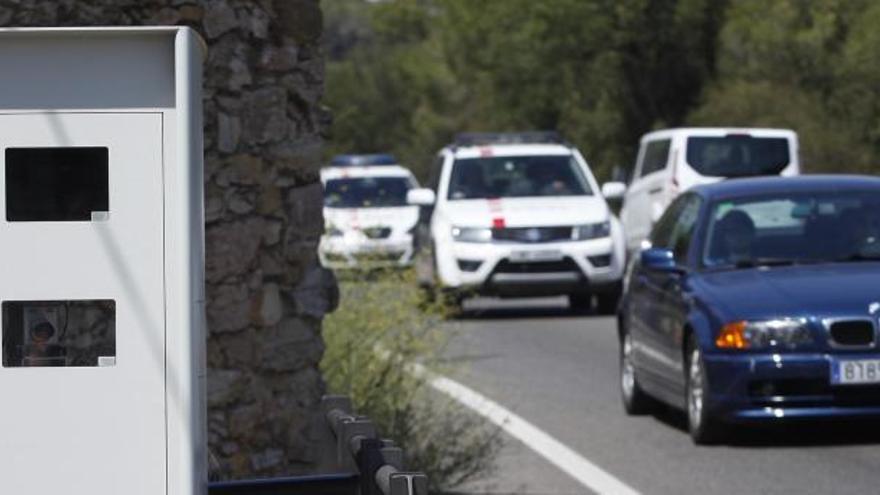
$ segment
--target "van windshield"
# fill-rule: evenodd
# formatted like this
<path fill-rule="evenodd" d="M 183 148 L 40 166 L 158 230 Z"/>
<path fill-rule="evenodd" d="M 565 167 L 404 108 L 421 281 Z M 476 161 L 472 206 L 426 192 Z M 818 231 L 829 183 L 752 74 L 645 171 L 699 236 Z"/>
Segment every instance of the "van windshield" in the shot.
<path fill-rule="evenodd" d="M 721 137 L 690 137 L 687 141 L 687 163 L 701 175 L 720 177 L 738 177 L 768 175 L 778 175 L 791 161 L 788 139 L 781 137 L 754 137 L 747 135 L 730 135 Z"/>
<path fill-rule="evenodd" d="M 325 185 L 324 196 L 324 203 L 326 207 L 341 208 L 397 207 L 407 206 L 406 198 L 407 194 L 412 185 L 409 179 L 405 177 L 363 177 L 361 178 L 346 178 L 329 180 Z"/>
<path fill-rule="evenodd" d="M 577 196 L 592 195 L 592 190 L 573 155 L 551 155 L 549 156 L 513 156 L 460 159 L 455 162 L 452 171 L 449 188 L 448 199 L 453 200 L 516 197 L 564 196 Z"/>

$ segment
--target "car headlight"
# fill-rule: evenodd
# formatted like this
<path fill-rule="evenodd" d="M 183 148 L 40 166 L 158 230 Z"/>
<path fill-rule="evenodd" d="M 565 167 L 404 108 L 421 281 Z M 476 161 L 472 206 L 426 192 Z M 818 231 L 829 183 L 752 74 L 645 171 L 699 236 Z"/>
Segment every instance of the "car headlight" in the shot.
<path fill-rule="evenodd" d="M 608 237 L 611 231 L 611 226 L 610 221 L 603 221 L 605 222 L 575 226 L 572 233 L 572 240 L 585 240 Z"/>
<path fill-rule="evenodd" d="M 328 237 L 343 237 L 345 233 L 341 230 L 331 225 L 327 227 L 325 233 Z"/>
<path fill-rule="evenodd" d="M 793 318 L 789 319 L 778 319 L 758 321 L 736 321 L 723 326 L 715 341 L 717 348 L 728 349 L 759 349 L 782 348 L 793 348 L 813 342 L 813 337 L 807 325 L 807 320 L 802 318 Z"/>
<path fill-rule="evenodd" d="M 454 227 L 453 227 L 451 232 L 455 241 L 462 242 L 466 242 L 481 243 L 490 242 L 492 238 L 492 230 L 489 228 Z"/>

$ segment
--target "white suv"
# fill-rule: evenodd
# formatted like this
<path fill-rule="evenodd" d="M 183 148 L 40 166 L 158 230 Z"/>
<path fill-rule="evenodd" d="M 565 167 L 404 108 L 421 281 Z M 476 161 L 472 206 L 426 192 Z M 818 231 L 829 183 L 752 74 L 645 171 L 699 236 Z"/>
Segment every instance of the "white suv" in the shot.
<path fill-rule="evenodd" d="M 518 134 L 461 134 L 454 144 L 440 150 L 432 172 L 431 189 L 410 190 L 409 203 L 434 207 L 430 219 L 430 255 L 420 271 L 424 283 L 436 285 L 457 295 L 475 293 L 506 297 L 556 295 L 569 295 L 573 308 L 590 306 L 595 295 L 600 312 L 612 312 L 616 308 L 624 262 L 624 238 L 619 222 L 610 211 L 586 162 L 577 149 L 564 143 L 554 133 L 522 133 Z M 610 198 L 623 195 L 623 184 L 606 185 L 605 192 Z"/>
<path fill-rule="evenodd" d="M 412 263 L 414 250 L 414 230 L 418 223 L 419 209 L 407 203 L 407 193 L 418 186 L 413 174 L 407 169 L 397 164 L 392 155 L 342 155 L 333 160 L 330 167 L 321 170 L 321 179 L 324 189 L 324 213 L 326 229 L 319 246 L 319 257 L 325 267 L 337 269 L 358 267 L 405 266 Z"/>
<path fill-rule="evenodd" d="M 628 253 L 640 249 L 642 241 L 646 239 L 653 225 L 676 196 L 694 186 L 730 178 L 764 175 L 797 175 L 800 170 L 798 155 L 798 142 L 796 132 L 785 129 L 730 128 L 677 128 L 651 132 L 642 137 L 635 167 L 620 215 L 625 228 Z"/>

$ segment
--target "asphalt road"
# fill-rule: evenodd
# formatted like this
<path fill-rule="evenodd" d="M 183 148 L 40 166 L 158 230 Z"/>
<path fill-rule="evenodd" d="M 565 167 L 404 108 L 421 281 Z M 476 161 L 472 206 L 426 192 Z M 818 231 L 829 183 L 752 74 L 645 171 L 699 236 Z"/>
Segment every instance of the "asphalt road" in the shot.
<path fill-rule="evenodd" d="M 642 417 L 627 417 L 621 408 L 618 390 L 617 345 L 613 318 L 569 314 L 562 299 L 535 301 L 476 301 L 462 319 L 448 324 L 453 336 L 447 353 L 449 361 L 461 370 L 454 378 L 531 422 L 610 474 L 644 494 L 880 494 L 880 423 L 817 424 L 813 423 L 740 431 L 725 446 L 695 447 L 686 433 L 683 414 L 668 410 Z M 508 437 L 498 460 L 498 470 L 488 479 L 464 487 L 463 493 L 498 494 L 579 494 L 591 492 L 519 442 Z"/>

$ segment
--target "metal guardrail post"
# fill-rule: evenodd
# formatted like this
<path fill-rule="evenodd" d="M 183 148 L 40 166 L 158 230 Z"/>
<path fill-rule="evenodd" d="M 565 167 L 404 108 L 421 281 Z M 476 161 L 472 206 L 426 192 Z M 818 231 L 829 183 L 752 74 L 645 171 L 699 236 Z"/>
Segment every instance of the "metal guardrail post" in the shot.
<path fill-rule="evenodd" d="M 386 495 L 428 495 L 428 483 L 427 476 L 422 473 L 399 472 L 391 475 L 389 480 L 390 488 Z"/>
<path fill-rule="evenodd" d="M 326 396 L 322 402 L 322 408 L 335 440 L 336 448 L 334 452 L 336 467 L 347 471 L 360 473 L 359 481 L 360 495 L 427 495 L 427 477 L 422 473 L 403 472 L 403 452 L 390 440 L 378 438 L 375 425 L 365 417 L 352 415 L 351 400 L 341 396 Z"/>

